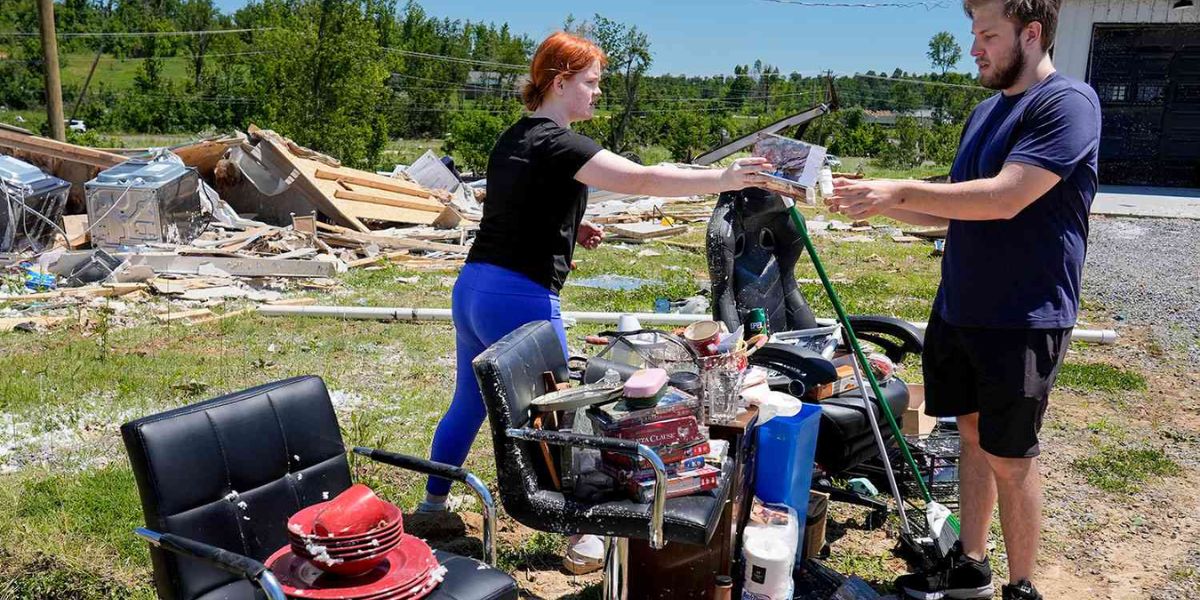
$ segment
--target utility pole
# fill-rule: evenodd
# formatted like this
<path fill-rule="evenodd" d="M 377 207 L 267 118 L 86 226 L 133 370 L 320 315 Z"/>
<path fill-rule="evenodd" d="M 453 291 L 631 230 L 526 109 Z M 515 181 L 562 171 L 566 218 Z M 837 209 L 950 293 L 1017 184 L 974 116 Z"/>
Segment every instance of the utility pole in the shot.
<path fill-rule="evenodd" d="M 41 37 L 44 60 L 47 107 L 47 113 L 52 137 L 57 140 L 66 141 L 64 115 L 55 25 L 53 0 L 38 0 Z"/>

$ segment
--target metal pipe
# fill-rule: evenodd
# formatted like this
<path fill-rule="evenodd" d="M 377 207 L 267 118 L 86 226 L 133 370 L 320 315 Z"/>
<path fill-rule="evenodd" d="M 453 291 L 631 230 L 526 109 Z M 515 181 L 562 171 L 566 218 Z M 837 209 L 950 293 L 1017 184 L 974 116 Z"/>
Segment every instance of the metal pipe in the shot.
<path fill-rule="evenodd" d="M 287 600 L 288 598 L 279 582 L 270 570 L 264 570 L 259 576 L 257 581 L 269 600 Z"/>
<path fill-rule="evenodd" d="M 657 453 L 644 444 L 637 444 L 637 450 L 639 455 L 650 463 L 654 472 L 655 486 L 652 502 L 649 541 L 651 548 L 657 550 L 665 546 L 663 527 L 665 505 L 667 486 L 666 469 L 665 465 Z"/>
<path fill-rule="evenodd" d="M 485 483 L 472 473 L 468 473 L 465 482 L 472 490 L 478 498 L 483 508 L 483 558 L 485 563 L 496 568 L 495 540 L 496 532 L 496 511 L 494 501 Z"/>
<path fill-rule="evenodd" d="M 628 539 L 620 537 L 607 537 L 605 541 L 606 546 L 602 596 L 603 600 L 626 600 L 628 596 Z"/>
<path fill-rule="evenodd" d="M 303 316 L 366 320 L 423 321 L 452 321 L 451 309 L 400 307 L 296 306 L 259 305 L 258 312 L 265 316 Z M 709 320 L 712 316 L 704 314 L 648 313 L 594 312 L 564 311 L 563 317 L 580 323 L 615 324 L 621 315 L 630 314 L 635 317 L 644 325 L 686 326 L 698 321 Z M 1071 341 L 1109 345 L 1115 343 L 1119 336 L 1114 329 L 1074 329 Z M 927 326 L 927 322 L 909 322 L 923 334 Z M 835 319 L 817 318 L 818 324 L 825 326 L 836 323 Z"/>
<path fill-rule="evenodd" d="M 868 418 L 884 468 L 886 477 L 895 502 L 900 520 L 902 534 L 910 535 L 911 529 L 903 499 L 898 487 L 886 444 L 883 438 L 880 426 L 863 378 L 861 369 L 857 361 L 851 361 L 855 382 L 860 392 L 863 402 L 863 406 Z M 888 401 L 884 398 L 880 398 L 877 402 L 882 403 Z M 923 477 L 920 472 L 913 474 L 917 477 Z"/>

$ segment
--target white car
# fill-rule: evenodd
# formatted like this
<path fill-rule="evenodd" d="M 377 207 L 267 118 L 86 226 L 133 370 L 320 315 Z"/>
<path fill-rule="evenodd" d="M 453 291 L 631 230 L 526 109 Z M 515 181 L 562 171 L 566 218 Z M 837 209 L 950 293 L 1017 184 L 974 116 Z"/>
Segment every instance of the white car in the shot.
<path fill-rule="evenodd" d="M 80 120 L 69 120 L 68 123 L 68 129 L 75 132 L 84 133 L 88 130 L 84 122 Z"/>

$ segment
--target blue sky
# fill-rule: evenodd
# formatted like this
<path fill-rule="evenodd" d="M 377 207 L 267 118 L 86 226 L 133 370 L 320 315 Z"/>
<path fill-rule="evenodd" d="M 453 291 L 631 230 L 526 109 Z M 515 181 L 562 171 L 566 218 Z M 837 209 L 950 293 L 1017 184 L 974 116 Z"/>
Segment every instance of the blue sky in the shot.
<path fill-rule="evenodd" d="M 969 48 L 970 26 L 957 0 L 948 0 L 941 8 L 812 8 L 754 0 L 645 0 L 563 1 L 535 0 L 425 0 L 421 5 L 433 16 L 509 23 L 512 30 L 540 39 L 561 26 L 568 13 L 582 20 L 598 12 L 608 18 L 634 24 L 649 34 L 654 60 L 651 72 L 697 75 L 731 73 L 735 64 L 751 64 L 757 57 L 780 68 L 783 73 L 798 71 L 806 74 L 827 69 L 846 73 L 900 69 L 925 72 L 931 69 L 925 54 L 930 36 L 941 30 L 953 32 L 966 54 Z M 245 4 L 245 0 L 216 0 L 226 12 Z M 968 71 L 973 65 L 963 59 L 957 70 Z"/>

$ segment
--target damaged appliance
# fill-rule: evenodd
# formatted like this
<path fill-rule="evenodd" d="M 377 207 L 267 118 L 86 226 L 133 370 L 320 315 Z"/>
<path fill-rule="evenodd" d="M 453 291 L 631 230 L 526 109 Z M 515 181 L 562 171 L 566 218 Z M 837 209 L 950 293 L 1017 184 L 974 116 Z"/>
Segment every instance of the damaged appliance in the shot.
<path fill-rule="evenodd" d="M 12 157 L 0 155 L 0 252 L 21 252 L 27 250 L 41 251 L 52 245 L 64 211 L 70 189 L 70 183 L 43 172 L 37 167 Z"/>
<path fill-rule="evenodd" d="M 99 247 L 141 246 L 157 243 L 188 244 L 201 233 L 209 220 L 209 212 L 202 209 L 200 181 L 197 169 L 173 161 L 132 159 L 101 172 L 84 186 L 93 245 Z"/>

